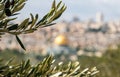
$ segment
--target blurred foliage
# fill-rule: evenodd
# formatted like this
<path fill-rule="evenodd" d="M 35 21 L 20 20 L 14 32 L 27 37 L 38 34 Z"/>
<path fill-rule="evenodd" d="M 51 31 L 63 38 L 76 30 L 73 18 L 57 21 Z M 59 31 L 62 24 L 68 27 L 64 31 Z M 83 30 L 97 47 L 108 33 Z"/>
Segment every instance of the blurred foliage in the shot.
<path fill-rule="evenodd" d="M 39 28 L 41 28 L 53 25 L 56 23 L 51 23 L 55 20 L 60 17 L 65 10 L 66 8 L 65 4 L 62 3 L 62 1 L 58 1 L 60 2 L 56 4 L 56 1 L 54 0 L 52 4 L 52 6 L 50 10 L 46 15 L 42 17 L 43 18 L 39 20 L 38 21 L 39 17 L 37 13 L 34 17 L 33 14 L 30 14 L 30 18 L 22 19 L 24 20 L 20 23 L 13 23 L 12 21 L 17 19 L 17 15 L 18 15 L 20 10 L 22 10 L 25 5 L 27 0 L 0 0 L 0 37 L 6 33 L 8 33 L 16 36 L 16 38 L 21 47 L 25 50 L 26 50 L 24 46 L 18 36 L 20 34 L 26 34 L 31 33 L 35 31 Z"/>
<path fill-rule="evenodd" d="M 6 62 L 1 62 L 3 61 L 1 58 L 0 63 L 0 77 L 93 77 L 96 73 L 100 72 L 95 68 L 97 67 L 90 68 L 92 69 L 87 68 L 83 70 L 80 69 L 80 65 L 79 62 L 75 61 L 77 62 L 70 62 L 66 64 L 65 64 L 62 62 L 60 62 L 56 64 L 54 64 L 55 61 L 53 57 L 51 56 L 49 56 L 47 57 L 41 61 L 39 61 L 39 63 L 35 65 L 34 66 L 30 64 L 30 60 L 25 61 L 23 60 L 22 59 L 21 63 L 18 63 L 14 64 L 11 62 L 15 60 L 12 59 Z M 18 55 L 17 53 L 16 55 Z"/>
<path fill-rule="evenodd" d="M 92 56 L 94 57 L 83 56 L 79 56 L 79 60 L 81 64 L 81 66 L 85 66 L 83 68 L 95 66 L 99 69 L 100 72 L 98 73 L 96 77 L 120 77 L 120 68 L 119 70 L 120 66 L 120 44 L 118 45 L 117 46 L 113 48 L 114 47 L 109 47 L 106 51 L 102 56 L 102 57 L 97 58 L 99 57 L 96 57 Z"/>
<path fill-rule="evenodd" d="M 109 47 L 106 51 L 102 56 L 103 57 L 98 57 L 92 56 L 92 57 L 81 55 L 83 56 L 78 56 L 78 61 L 69 62 L 68 64 L 68 61 L 70 61 L 70 59 L 68 59 L 68 56 L 65 56 L 66 61 L 65 59 L 64 61 L 60 59 L 61 56 L 63 56 L 63 55 L 55 56 L 56 61 L 54 62 L 52 66 L 56 67 L 56 65 L 61 64 L 62 64 L 62 70 L 60 70 L 64 72 L 68 65 L 70 63 L 78 63 L 76 62 L 80 63 L 80 70 L 79 72 L 85 69 L 85 68 L 89 68 L 87 67 L 91 68 L 95 66 L 96 66 L 99 71 L 100 71 L 99 73 L 94 76 L 97 77 L 120 77 L 120 68 L 119 70 L 120 66 L 120 45 L 117 45 L 119 46 L 112 48 L 114 47 Z M 15 63 L 16 63 L 18 59 L 17 58 L 21 59 L 22 60 L 17 63 L 19 63 L 23 60 L 22 59 L 23 57 L 25 61 L 27 59 L 29 58 L 32 64 L 33 63 L 35 62 L 32 60 L 36 60 L 38 62 L 34 64 L 36 64 L 42 60 L 44 58 L 38 54 L 33 53 L 29 54 L 22 54 L 21 52 L 17 52 L 17 54 L 15 50 L 9 51 L 6 50 L 6 52 L 3 51 L 4 52 L 0 52 L 1 55 L 0 54 L 0 58 L 3 58 L 5 61 L 3 62 L 5 62 L 9 59 L 6 57 L 10 56 L 8 57 L 11 58 L 15 56 L 19 56 L 17 57 L 12 61 Z M 7 53 L 8 52 L 9 55 L 7 55 Z M 14 62 L 15 60 L 16 58 L 16 62 Z M 4 55 L 5 53 L 6 53 L 6 55 Z M 61 62 L 63 61 L 63 63 Z M 69 66 L 68 68 L 70 68 Z M 8 59 L 5 59 L 6 58 Z M 2 57 L 1 56 L 2 55 Z"/>
<path fill-rule="evenodd" d="M 25 54 L 21 52 L 18 52 L 18 50 L 14 50 L 6 49 L 5 50 L 0 52 L 0 59 L 4 60 L 2 62 L 4 63 L 9 60 L 11 59 L 15 59 L 12 61 L 12 64 L 16 64 L 21 62 L 25 57 Z"/>

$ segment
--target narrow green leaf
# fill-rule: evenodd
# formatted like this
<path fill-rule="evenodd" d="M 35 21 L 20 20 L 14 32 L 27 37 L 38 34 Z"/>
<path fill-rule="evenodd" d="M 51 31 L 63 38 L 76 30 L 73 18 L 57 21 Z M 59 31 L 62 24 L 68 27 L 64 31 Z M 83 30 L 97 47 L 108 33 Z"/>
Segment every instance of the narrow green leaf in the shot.
<path fill-rule="evenodd" d="M 55 11 L 54 7 L 53 9 L 51 9 L 49 13 L 49 17 L 53 15 Z"/>
<path fill-rule="evenodd" d="M 7 31 L 16 30 L 18 28 L 18 24 L 15 24 L 7 28 L 9 30 Z"/>
<path fill-rule="evenodd" d="M 15 6 L 13 10 L 12 9 L 12 13 L 14 13 L 21 10 L 25 5 L 25 3 L 22 4 L 18 6 Z"/>
<path fill-rule="evenodd" d="M 54 0 L 52 4 L 52 8 L 54 8 L 55 10 L 56 6 L 56 1 Z"/>
<path fill-rule="evenodd" d="M 62 2 L 63 1 L 60 1 L 57 6 L 57 10 L 59 8 Z"/>
<path fill-rule="evenodd" d="M 16 57 L 11 58 L 8 62 L 7 61 L 5 65 L 9 65 L 14 59 Z"/>
<path fill-rule="evenodd" d="M 25 69 L 29 68 L 30 64 L 30 60 L 28 60 L 25 64 L 24 69 Z"/>
<path fill-rule="evenodd" d="M 29 20 L 29 18 L 28 18 L 24 20 L 19 26 L 17 30 L 22 29 L 28 24 Z"/>
<path fill-rule="evenodd" d="M 55 20 L 59 18 L 66 9 L 66 7 L 65 6 L 61 8 L 57 13 L 54 19 L 52 20 Z"/>
<path fill-rule="evenodd" d="M 23 33 L 25 34 L 32 33 L 37 29 L 29 29 L 31 30 L 27 30 Z"/>
<path fill-rule="evenodd" d="M 17 17 L 15 18 L 9 18 L 5 20 L 7 23 L 16 19 L 17 19 Z"/>
<path fill-rule="evenodd" d="M 0 20 L 2 20 L 6 17 L 5 12 L 5 10 L 2 10 L 0 13 Z"/>
<path fill-rule="evenodd" d="M 31 13 L 30 12 L 31 20 L 28 24 L 30 24 L 28 25 L 32 24 L 35 19 L 34 18 L 33 14 Z"/>
<path fill-rule="evenodd" d="M 35 25 L 39 25 L 42 21 L 43 23 L 47 18 L 49 14 L 48 12 L 40 21 L 37 21 L 39 22 Z"/>
<path fill-rule="evenodd" d="M 4 8 L 4 4 L 0 4 L 0 10 L 1 12 Z"/>
<path fill-rule="evenodd" d="M 32 25 L 31 23 L 30 29 L 34 26 L 38 19 L 38 15 L 37 13 L 34 20 L 33 14 L 31 17 L 32 19 Z"/>
<path fill-rule="evenodd" d="M 25 77 L 30 77 L 34 76 L 34 74 L 33 76 L 34 72 L 36 69 L 34 66 L 29 72 L 27 76 Z"/>
<path fill-rule="evenodd" d="M 49 23 L 50 23 L 55 20 L 59 18 L 66 9 L 66 7 L 64 5 L 59 11 L 58 10 L 52 18 L 51 16 Z"/>
<path fill-rule="evenodd" d="M 40 27 L 41 28 L 51 26 L 57 24 L 55 23 L 51 23 Z"/>
<path fill-rule="evenodd" d="M 26 50 L 23 44 L 17 35 L 16 34 L 16 38 L 21 47 L 25 50 Z"/>
<path fill-rule="evenodd" d="M 34 21 L 34 17 L 32 13 L 30 13 L 31 19 L 33 21 Z"/>

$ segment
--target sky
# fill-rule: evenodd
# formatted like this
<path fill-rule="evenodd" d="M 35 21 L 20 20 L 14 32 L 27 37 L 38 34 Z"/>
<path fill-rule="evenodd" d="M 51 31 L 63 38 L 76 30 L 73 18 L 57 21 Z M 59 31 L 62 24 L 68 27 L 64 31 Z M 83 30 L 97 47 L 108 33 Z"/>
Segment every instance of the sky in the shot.
<path fill-rule="evenodd" d="M 95 20 L 96 14 L 96 13 L 100 12 L 104 14 L 105 21 L 106 20 L 119 20 L 120 18 L 120 0 L 62 0 L 64 4 L 65 3 L 67 7 L 67 9 L 60 18 L 59 20 L 68 20 L 68 21 L 73 19 L 74 16 L 75 18 L 75 16 L 79 18 L 81 20 L 86 20 L 90 18 L 94 18 Z M 23 10 L 22 9 L 20 16 L 19 14 L 20 19 L 18 20 L 21 20 L 25 18 L 26 17 L 30 17 L 29 13 L 30 14 L 31 13 L 36 14 L 38 13 L 40 17 L 41 17 L 46 14 L 50 10 L 51 6 L 53 0 L 28 0 L 26 3 L 26 4 Z M 58 2 L 61 0 L 55 0 Z"/>

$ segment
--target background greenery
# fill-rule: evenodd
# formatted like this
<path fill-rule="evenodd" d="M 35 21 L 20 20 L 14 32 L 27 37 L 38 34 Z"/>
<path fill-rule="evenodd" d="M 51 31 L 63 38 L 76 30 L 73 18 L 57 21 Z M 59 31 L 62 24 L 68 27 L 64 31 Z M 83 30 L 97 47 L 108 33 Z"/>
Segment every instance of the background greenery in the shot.
<path fill-rule="evenodd" d="M 95 76 L 98 77 L 120 77 L 120 68 L 119 70 L 120 66 L 120 45 L 118 45 L 118 47 L 116 49 L 110 48 L 107 49 L 105 53 L 104 53 L 102 57 L 98 57 L 92 56 L 94 57 L 84 56 L 78 56 L 78 61 L 80 62 L 81 70 L 82 70 L 89 67 L 91 68 L 95 66 L 97 67 L 100 72 Z M 36 62 L 36 64 L 43 59 L 43 58 L 44 57 L 34 53 L 29 54 L 31 53 L 27 54 L 23 54 L 22 52 L 17 52 L 17 50 L 11 50 L 7 49 L 2 52 L 0 52 L 0 58 L 4 59 L 5 62 L 9 59 L 13 57 L 15 57 L 13 61 L 13 62 L 18 64 L 19 63 L 24 59 L 25 60 L 29 58 L 31 59 L 31 63 L 34 62 L 32 63 Z M 58 56 L 55 56 L 56 61 L 55 65 L 56 64 L 62 61 Z M 65 64 L 64 66 L 63 64 L 63 68 L 66 64 L 67 65 L 68 61 L 69 63 L 70 61 L 66 59 L 64 62 Z M 62 54 L 61 56 L 63 56 Z M 34 55 L 31 55 L 32 54 Z M 74 64 L 74 61 L 73 62 Z"/>

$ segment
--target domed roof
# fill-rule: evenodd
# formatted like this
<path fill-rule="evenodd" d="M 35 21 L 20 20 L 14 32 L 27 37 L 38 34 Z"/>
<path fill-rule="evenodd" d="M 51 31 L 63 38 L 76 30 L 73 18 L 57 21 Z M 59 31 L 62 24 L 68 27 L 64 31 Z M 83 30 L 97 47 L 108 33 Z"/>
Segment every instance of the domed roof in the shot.
<path fill-rule="evenodd" d="M 68 44 L 68 40 L 66 36 L 64 35 L 59 35 L 55 38 L 54 43 L 57 45 L 67 45 Z"/>

